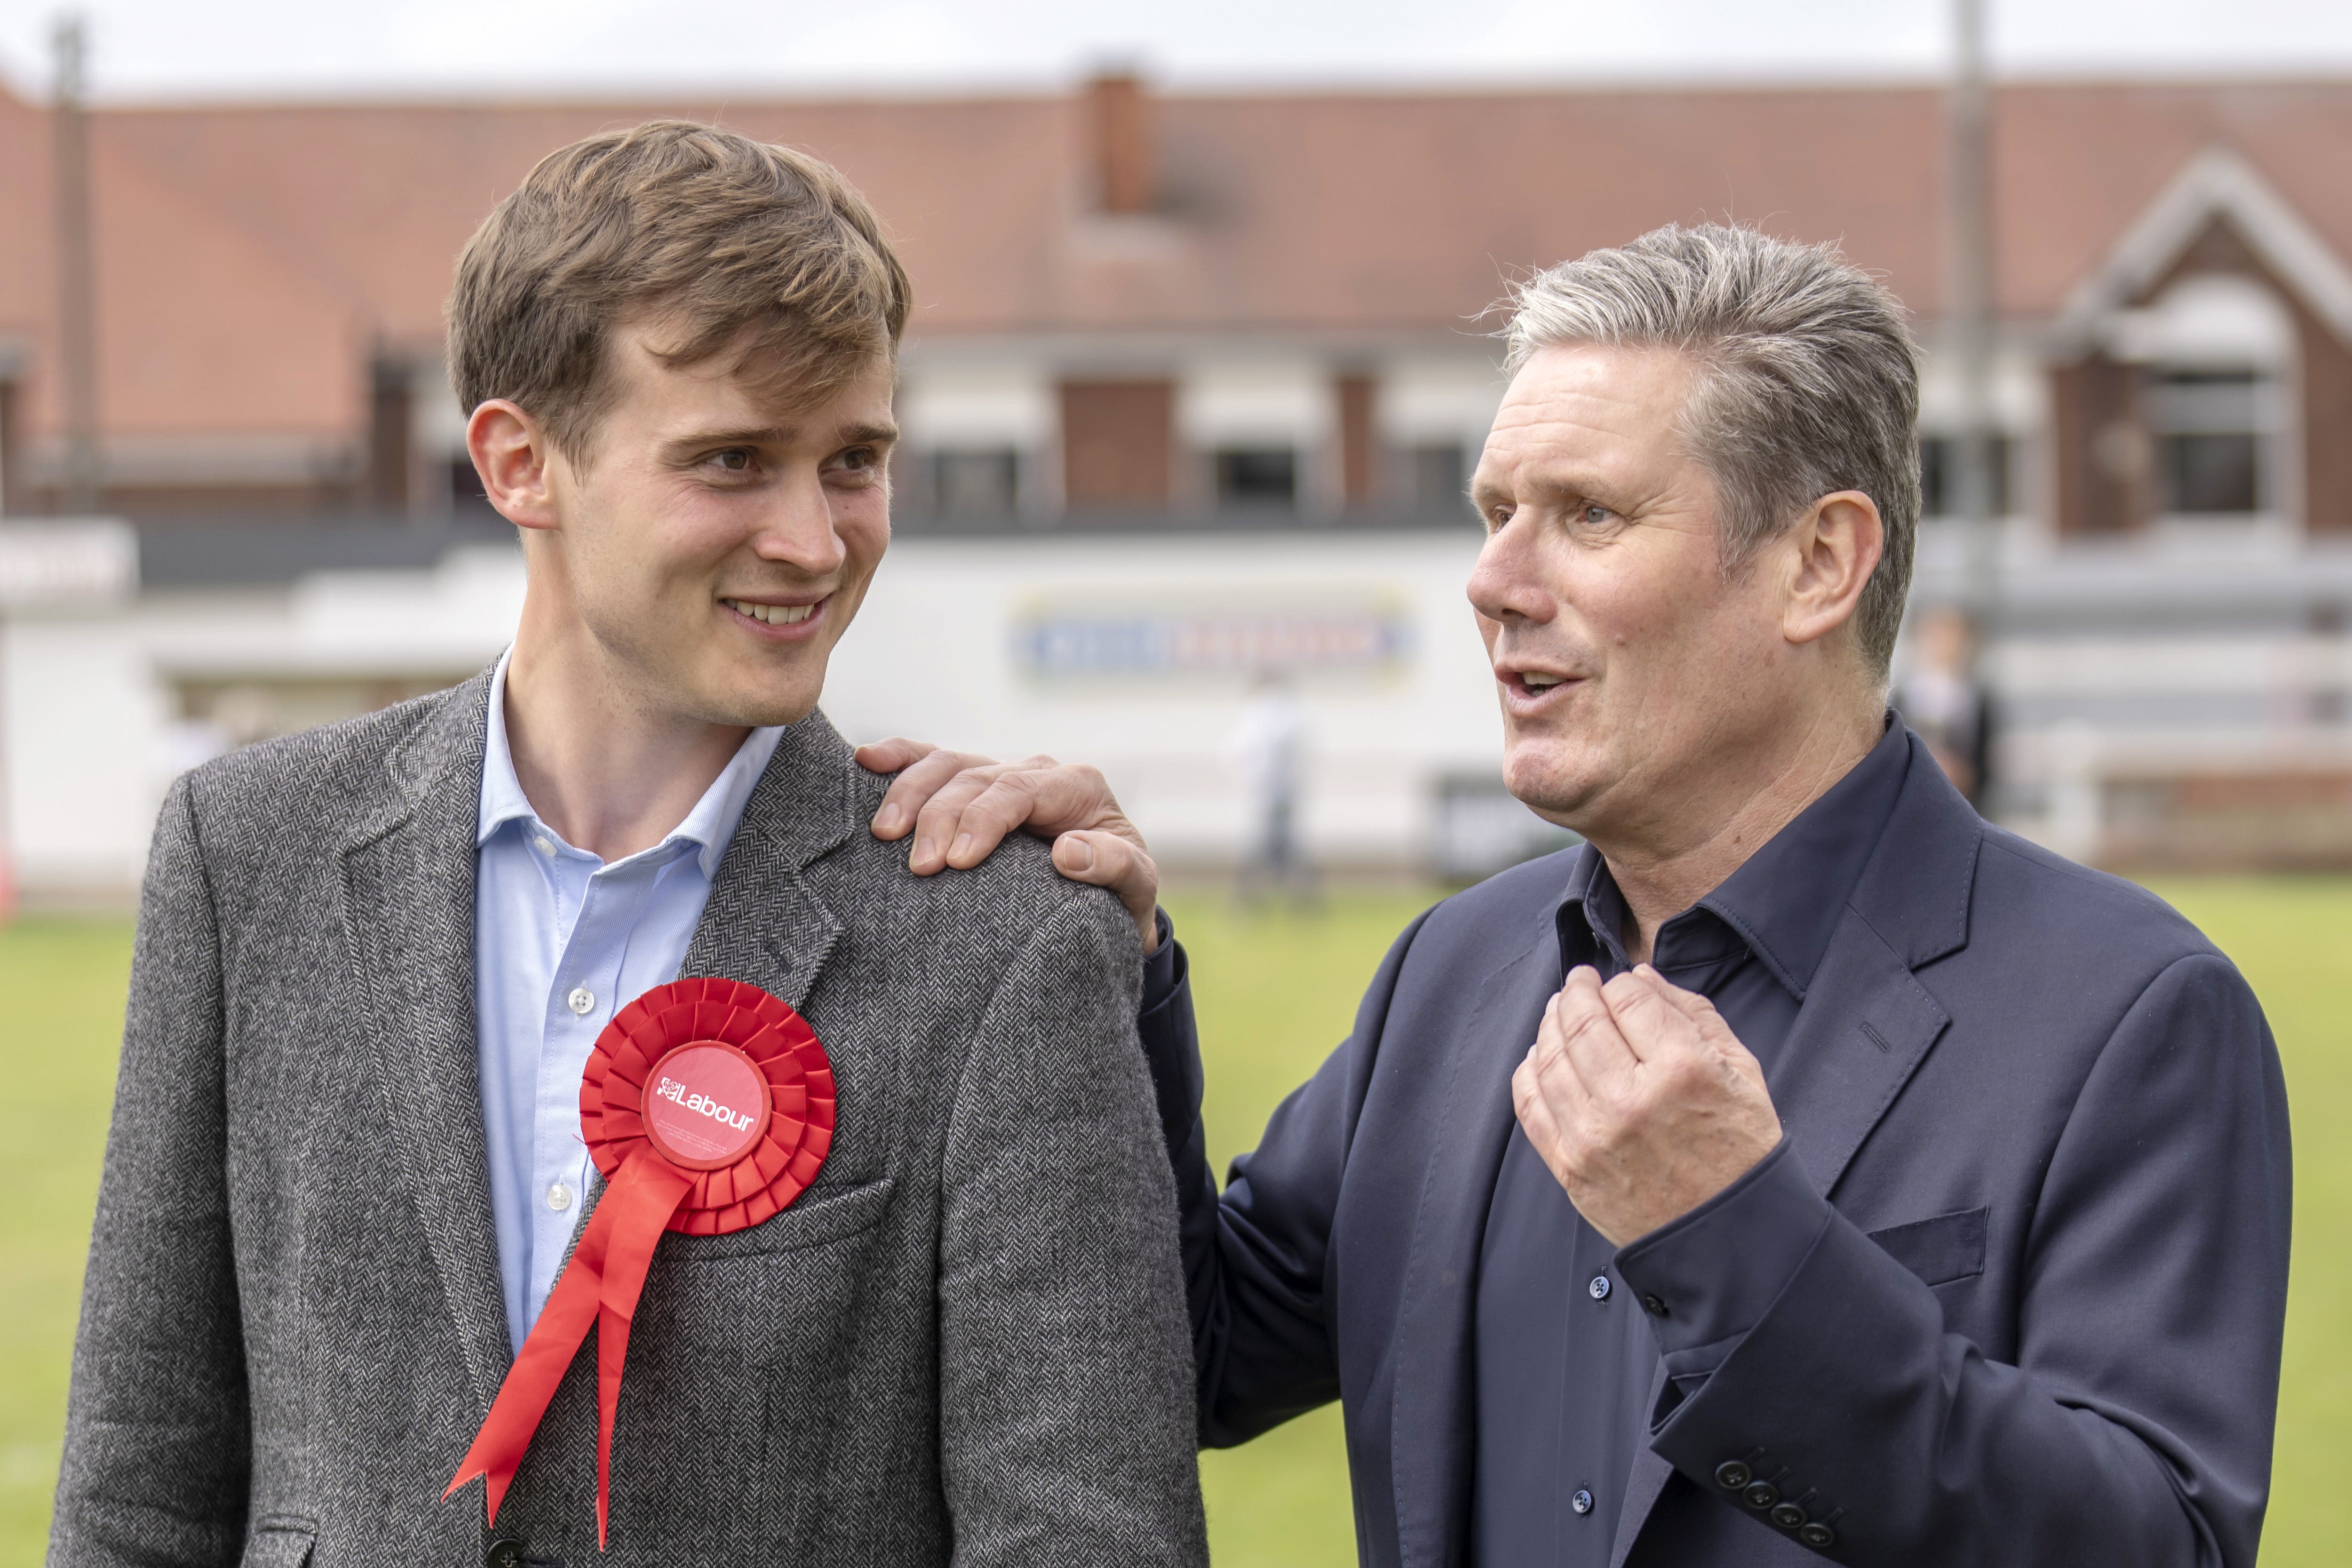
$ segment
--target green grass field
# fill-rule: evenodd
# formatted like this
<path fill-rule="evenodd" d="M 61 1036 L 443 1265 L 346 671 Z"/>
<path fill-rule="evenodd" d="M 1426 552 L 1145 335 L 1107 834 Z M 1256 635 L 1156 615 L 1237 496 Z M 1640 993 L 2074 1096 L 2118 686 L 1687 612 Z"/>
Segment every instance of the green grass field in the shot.
<path fill-rule="evenodd" d="M 129 952 L 129 928 L 121 922 L 28 921 L 0 932 L 0 1566 L 39 1562 L 54 1482 L 78 1287 L 100 1153 Z M 2352 1513 L 2329 1501 L 2352 1455 L 2352 1141 L 2336 1131 L 2352 1111 L 2352 879 L 2249 879 L 2166 883 L 2160 889 L 2238 961 L 2263 998 L 2284 1050 L 2297 1132 L 2297 1241 L 2273 1504 L 2264 1568 L 2331 1568 L 2352 1560 Z M 1360 989 L 1391 938 L 1423 901 L 1410 895 L 1347 895 L 1318 915 L 1240 916 L 1207 897 L 1178 900 L 1176 914 L 1194 963 L 1208 1061 L 1210 1150 L 1218 1163 L 1254 1142 L 1270 1110 L 1347 1030 Z M 1213 1549 L 1220 1568 L 1319 1568 L 1354 1561 L 1337 1412 L 1325 1410 L 1238 1450 L 1202 1458 Z"/>

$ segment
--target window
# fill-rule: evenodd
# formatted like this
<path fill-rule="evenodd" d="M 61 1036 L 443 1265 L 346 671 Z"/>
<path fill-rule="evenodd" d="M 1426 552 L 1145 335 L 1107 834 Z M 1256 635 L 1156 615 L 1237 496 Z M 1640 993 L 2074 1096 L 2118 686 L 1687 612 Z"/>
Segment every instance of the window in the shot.
<path fill-rule="evenodd" d="M 2146 390 L 2149 433 L 2155 438 L 2159 510 L 2185 516 L 2247 514 L 2261 510 L 2266 500 L 2262 478 L 2268 387 L 2267 378 L 2251 367 L 2233 368 L 2170 368 L 2153 374 Z"/>
<path fill-rule="evenodd" d="M 1959 480 L 1960 438 L 1951 435 L 1924 436 L 1919 442 L 1923 516 L 1934 519 L 1960 515 Z M 1991 513 L 2003 518 L 2015 510 L 2011 485 L 2011 439 L 1997 433 L 1990 439 Z"/>
<path fill-rule="evenodd" d="M 940 451 L 930 457 L 932 494 L 936 511 L 946 518 L 1003 518 L 1013 515 L 1018 506 L 1019 458 L 1016 452 L 1007 449 Z"/>
<path fill-rule="evenodd" d="M 1408 450 L 1407 492 L 1414 512 L 1434 516 L 1459 515 L 1465 511 L 1467 483 L 1465 447 L 1459 443 L 1416 444 Z"/>
<path fill-rule="evenodd" d="M 1297 496 L 1297 455 L 1289 447 L 1225 448 L 1214 454 L 1216 497 L 1221 505 L 1247 508 L 1292 507 Z"/>

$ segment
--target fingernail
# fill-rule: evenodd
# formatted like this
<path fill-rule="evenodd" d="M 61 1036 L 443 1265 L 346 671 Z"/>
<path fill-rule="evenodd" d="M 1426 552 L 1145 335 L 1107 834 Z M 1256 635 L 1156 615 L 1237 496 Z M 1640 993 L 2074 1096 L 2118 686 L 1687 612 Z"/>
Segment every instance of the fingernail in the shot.
<path fill-rule="evenodd" d="M 885 805 L 875 819 L 874 827 L 877 833 L 889 834 L 898 831 L 903 825 L 905 815 L 903 808 L 894 803 Z"/>
<path fill-rule="evenodd" d="M 918 840 L 914 849 L 912 858 L 917 863 L 927 862 L 935 856 L 937 848 L 935 841 L 928 837 Z"/>
<path fill-rule="evenodd" d="M 971 837 L 968 833 L 957 837 L 952 845 L 950 853 L 950 859 L 963 855 L 971 845 Z"/>
<path fill-rule="evenodd" d="M 1070 871 L 1081 873 L 1090 869 L 1095 862 L 1096 853 L 1089 842 L 1082 838 L 1073 837 L 1066 841 L 1065 859 Z"/>

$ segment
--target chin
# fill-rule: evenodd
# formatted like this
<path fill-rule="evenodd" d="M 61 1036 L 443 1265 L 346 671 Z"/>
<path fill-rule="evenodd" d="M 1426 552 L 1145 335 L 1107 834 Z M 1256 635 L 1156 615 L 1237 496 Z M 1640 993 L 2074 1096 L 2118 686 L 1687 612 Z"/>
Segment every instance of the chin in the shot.
<path fill-rule="evenodd" d="M 1575 819 L 1594 794 L 1589 776 L 1591 760 L 1580 754 L 1577 749 L 1560 741 L 1527 739 L 1509 744 L 1504 759 L 1504 781 L 1510 794 L 1546 819 L 1574 829 L 1579 826 Z"/>

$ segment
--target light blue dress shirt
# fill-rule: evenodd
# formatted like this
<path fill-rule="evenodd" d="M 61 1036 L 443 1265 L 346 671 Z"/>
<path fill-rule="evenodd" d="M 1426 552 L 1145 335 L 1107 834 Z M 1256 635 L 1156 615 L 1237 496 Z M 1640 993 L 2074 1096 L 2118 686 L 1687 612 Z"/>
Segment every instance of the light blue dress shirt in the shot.
<path fill-rule="evenodd" d="M 476 939 L 478 1045 L 492 1209 L 509 1335 L 518 1352 L 545 1303 L 577 1224 L 593 1166 L 582 1135 L 579 1100 L 583 1074 L 597 1036 L 620 1008 L 646 990 L 677 978 L 721 861 L 748 799 L 783 732 L 780 727 L 757 728 L 682 822 L 659 845 L 610 864 L 569 844 L 541 820 L 518 783 L 503 717 L 507 658 L 502 656 L 492 679 L 478 830 Z"/>

